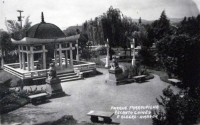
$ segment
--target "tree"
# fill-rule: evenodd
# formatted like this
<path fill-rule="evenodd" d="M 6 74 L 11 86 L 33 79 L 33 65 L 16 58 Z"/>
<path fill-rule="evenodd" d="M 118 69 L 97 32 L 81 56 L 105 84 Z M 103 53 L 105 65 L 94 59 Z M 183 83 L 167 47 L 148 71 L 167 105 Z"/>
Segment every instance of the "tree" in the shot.
<path fill-rule="evenodd" d="M 7 28 L 12 37 L 13 38 L 17 40 L 19 40 L 25 37 L 26 35 L 26 31 L 31 27 L 31 23 L 33 22 L 30 22 L 29 17 L 30 16 L 28 16 L 25 21 L 23 27 L 21 27 L 20 23 L 15 21 L 16 20 L 7 20 Z"/>
<path fill-rule="evenodd" d="M 120 28 L 122 27 L 121 24 L 121 16 L 120 11 L 119 9 L 115 9 L 111 6 L 107 12 L 106 14 L 103 14 L 102 19 L 103 30 L 104 34 L 104 38 L 105 40 L 108 39 L 109 41 L 110 53 L 109 51 L 110 57 L 110 59 L 112 59 L 112 55 L 111 50 L 112 47 L 119 46 L 120 38 L 121 35 L 119 34 L 121 33 Z"/>
<path fill-rule="evenodd" d="M 139 24 L 143 23 L 142 22 L 141 16 L 138 21 Z"/>
<path fill-rule="evenodd" d="M 169 34 L 171 34 L 172 31 L 171 30 L 170 22 L 167 18 L 165 11 L 162 11 L 161 15 L 159 19 L 160 20 L 155 20 L 151 25 L 148 30 L 149 34 L 148 36 L 150 41 L 156 42 L 157 41 L 161 39 L 165 36 Z"/>
<path fill-rule="evenodd" d="M 169 87 L 167 87 L 167 88 L 163 90 L 163 96 L 160 96 L 160 99 L 156 99 L 159 105 L 164 108 L 164 111 L 160 110 L 159 112 L 157 111 L 155 111 L 153 112 L 159 116 L 157 118 L 153 118 L 153 125 L 179 125 L 177 124 L 185 125 L 196 124 L 198 119 L 200 116 L 200 89 L 198 88 L 194 89 L 196 90 L 190 90 L 191 89 L 181 91 L 177 94 L 174 94 L 173 90 Z M 190 95 L 190 91 L 191 91 L 199 96 L 194 97 Z"/>
<path fill-rule="evenodd" d="M 0 31 L 0 49 L 1 63 L 1 68 L 3 68 L 4 62 L 4 57 L 6 57 L 9 53 L 9 52 L 12 48 L 12 44 L 10 39 L 10 35 L 8 33 L 4 31 Z"/>
<path fill-rule="evenodd" d="M 157 48 L 159 56 L 159 57 L 170 77 L 173 75 L 178 78 L 181 79 L 185 87 L 195 87 L 199 85 L 200 81 L 200 72 L 199 74 L 200 68 L 200 55 L 199 51 L 200 47 L 200 37 L 192 38 L 187 35 L 171 35 L 173 36 L 168 36 L 164 38 L 157 43 Z"/>
<path fill-rule="evenodd" d="M 160 59 L 169 75 L 172 74 L 176 77 L 182 81 L 183 85 L 181 88 L 181 92 L 175 95 L 172 90 L 168 88 L 163 91 L 163 96 L 160 96 L 160 99 L 157 99 L 157 101 L 164 109 L 164 111 L 155 112 L 158 114 L 158 117 L 153 119 L 153 125 L 175 125 L 180 124 L 184 125 L 195 124 L 200 116 L 200 86 L 199 88 L 200 82 L 200 51 L 199 53 L 200 47 L 200 36 L 198 33 L 200 30 L 199 24 L 194 28 L 194 24 L 198 21 L 200 17 L 195 18 L 191 17 L 189 18 L 184 18 L 181 22 L 176 32 L 172 35 L 168 34 L 168 35 L 157 42 L 157 48 Z"/>
<path fill-rule="evenodd" d="M 182 20 L 178 28 L 179 28 L 178 31 L 179 34 L 187 34 L 191 36 L 197 36 L 200 32 L 200 15 L 196 16 L 198 17 L 190 17 L 186 18 L 186 17 Z"/>
<path fill-rule="evenodd" d="M 138 29 L 137 25 L 133 21 L 131 18 L 127 17 L 122 14 L 121 13 L 119 9 L 115 9 L 111 6 L 107 12 L 103 14 L 102 18 L 101 22 L 102 21 L 104 37 L 105 41 L 107 39 L 109 40 L 110 52 L 110 59 L 112 59 L 111 48 L 114 47 L 119 47 L 119 46 L 125 49 L 126 52 L 126 48 L 130 47 L 130 39 L 133 38 L 132 33 Z"/>

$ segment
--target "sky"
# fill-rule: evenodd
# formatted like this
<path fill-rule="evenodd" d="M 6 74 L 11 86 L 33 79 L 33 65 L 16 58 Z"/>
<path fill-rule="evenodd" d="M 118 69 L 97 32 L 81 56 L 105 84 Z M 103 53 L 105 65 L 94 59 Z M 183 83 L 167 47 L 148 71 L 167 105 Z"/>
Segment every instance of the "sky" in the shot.
<path fill-rule="evenodd" d="M 84 21 L 89 20 L 101 15 L 106 12 L 111 5 L 114 8 L 119 8 L 122 14 L 135 19 L 139 19 L 140 16 L 143 19 L 149 20 L 153 20 L 158 19 L 162 11 L 165 10 L 168 17 L 173 18 L 181 18 L 185 16 L 195 16 L 199 14 L 200 4 L 200 0 L 0 0 L 0 29 L 6 30 L 5 20 L 17 20 L 17 16 L 19 16 L 17 10 L 21 10 L 25 11 L 21 14 L 25 17 L 30 16 L 30 20 L 33 25 L 41 22 L 41 12 L 45 13 L 44 14 L 45 22 L 52 23 L 63 29 L 68 28 L 66 27 L 77 25 L 81 25 Z"/>

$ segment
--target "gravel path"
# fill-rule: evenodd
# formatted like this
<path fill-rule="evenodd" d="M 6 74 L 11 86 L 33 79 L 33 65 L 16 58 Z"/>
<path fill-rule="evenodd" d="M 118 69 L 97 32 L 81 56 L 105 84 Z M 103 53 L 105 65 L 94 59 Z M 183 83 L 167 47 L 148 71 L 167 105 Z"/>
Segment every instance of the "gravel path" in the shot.
<path fill-rule="evenodd" d="M 162 90 L 168 86 L 169 84 L 161 81 L 159 77 L 155 75 L 154 79 L 148 81 L 144 83 L 135 83 L 117 86 L 111 85 L 106 84 L 105 81 L 108 77 L 108 71 L 105 69 L 97 69 L 104 74 L 101 75 L 76 81 L 62 83 L 63 90 L 71 96 L 67 96 L 59 98 L 51 99 L 51 102 L 43 104 L 36 106 L 29 104 L 23 107 L 8 114 L 2 115 L 1 119 L 3 124 L 19 123 L 26 124 L 30 124 L 43 123 L 41 122 L 56 120 L 64 115 L 72 115 L 78 122 L 85 121 L 91 122 L 89 118 L 86 114 L 91 110 L 113 111 L 110 106 L 138 106 L 153 105 L 157 105 L 156 100 L 157 97 L 162 94 Z M 119 119 L 113 116 L 113 120 L 122 123 L 119 125 L 150 125 L 152 121 L 149 119 Z M 174 88 L 176 92 L 179 89 Z"/>

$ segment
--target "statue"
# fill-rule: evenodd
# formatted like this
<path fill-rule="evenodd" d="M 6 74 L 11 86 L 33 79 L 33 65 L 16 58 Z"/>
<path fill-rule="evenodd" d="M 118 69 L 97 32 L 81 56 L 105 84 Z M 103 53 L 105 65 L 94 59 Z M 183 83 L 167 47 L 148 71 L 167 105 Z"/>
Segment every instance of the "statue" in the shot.
<path fill-rule="evenodd" d="M 51 63 L 50 66 L 48 74 L 48 79 L 51 79 L 56 78 L 57 75 L 55 67 L 53 63 Z"/>
<path fill-rule="evenodd" d="M 51 97 L 53 97 L 65 95 L 65 94 L 62 89 L 61 82 L 61 80 L 57 77 L 56 68 L 55 70 L 55 65 L 52 63 L 51 62 L 48 74 L 46 81 L 46 91 L 49 95 L 50 94 Z"/>
<path fill-rule="evenodd" d="M 116 57 L 113 57 L 111 65 L 111 69 L 115 69 L 119 68 L 119 65 L 117 59 L 116 61 Z"/>
<path fill-rule="evenodd" d="M 121 68 L 120 68 L 117 60 L 116 57 L 113 57 L 112 62 L 110 65 L 111 65 L 111 68 L 107 71 L 109 71 L 109 78 L 106 82 L 110 84 L 115 84 L 116 85 L 120 84 L 123 80 L 123 72 Z"/>

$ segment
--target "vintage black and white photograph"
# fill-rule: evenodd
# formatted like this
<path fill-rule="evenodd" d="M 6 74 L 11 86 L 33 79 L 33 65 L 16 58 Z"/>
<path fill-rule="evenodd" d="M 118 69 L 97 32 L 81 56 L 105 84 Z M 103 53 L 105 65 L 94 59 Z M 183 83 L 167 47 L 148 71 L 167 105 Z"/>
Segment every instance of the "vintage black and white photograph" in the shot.
<path fill-rule="evenodd" d="M 0 125 L 200 125 L 200 0 L 92 0 L 0 0 Z"/>

